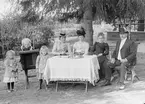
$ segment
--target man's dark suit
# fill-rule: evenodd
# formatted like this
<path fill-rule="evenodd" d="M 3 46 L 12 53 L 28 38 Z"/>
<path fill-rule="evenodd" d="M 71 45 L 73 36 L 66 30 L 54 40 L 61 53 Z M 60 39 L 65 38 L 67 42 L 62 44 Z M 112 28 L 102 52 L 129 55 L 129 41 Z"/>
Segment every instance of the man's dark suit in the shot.
<path fill-rule="evenodd" d="M 95 43 L 92 49 L 93 54 L 97 55 L 101 53 L 104 55 L 98 57 L 98 59 L 100 67 L 99 73 L 100 79 L 104 78 L 105 76 L 105 70 L 109 69 L 108 68 L 107 64 L 107 60 L 106 55 L 110 54 L 109 53 L 109 47 L 107 43 L 103 43 L 95 42 Z"/>
<path fill-rule="evenodd" d="M 126 58 L 127 59 L 129 63 L 131 63 L 135 60 L 133 59 L 136 59 L 136 46 L 134 42 L 128 39 L 127 39 L 124 44 L 122 48 L 121 49 L 121 58 L 124 59 Z M 112 58 L 113 58 L 117 59 L 119 51 L 119 47 L 120 47 L 121 40 L 117 42 L 116 47 L 113 53 Z"/>
<path fill-rule="evenodd" d="M 128 62 L 122 63 L 117 59 L 119 51 L 121 40 L 118 41 L 116 45 L 116 47 L 112 55 L 112 58 L 115 58 L 116 61 L 115 62 L 113 66 L 115 66 L 113 67 L 119 66 L 120 72 L 120 82 L 123 83 L 124 83 L 125 74 L 126 70 L 126 65 L 131 64 L 133 64 L 136 59 L 136 53 L 137 49 L 136 48 L 136 44 L 131 40 L 127 39 L 124 44 L 120 50 L 121 58 L 124 59 L 125 59 L 126 57 L 127 61 Z"/>

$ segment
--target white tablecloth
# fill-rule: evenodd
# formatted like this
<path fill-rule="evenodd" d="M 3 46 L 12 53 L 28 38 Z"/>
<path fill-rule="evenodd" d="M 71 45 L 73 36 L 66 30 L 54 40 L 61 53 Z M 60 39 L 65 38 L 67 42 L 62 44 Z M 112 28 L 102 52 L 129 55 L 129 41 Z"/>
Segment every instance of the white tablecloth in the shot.
<path fill-rule="evenodd" d="M 95 56 L 85 56 L 84 58 L 74 59 L 69 58 L 65 57 L 61 57 L 60 59 L 60 56 L 55 56 L 47 60 L 47 62 L 44 73 L 44 78 L 47 82 L 48 84 L 48 80 L 53 81 L 88 81 L 94 85 L 94 82 L 98 80 L 99 78 L 98 69 L 100 69 L 100 68 L 97 57 Z"/>

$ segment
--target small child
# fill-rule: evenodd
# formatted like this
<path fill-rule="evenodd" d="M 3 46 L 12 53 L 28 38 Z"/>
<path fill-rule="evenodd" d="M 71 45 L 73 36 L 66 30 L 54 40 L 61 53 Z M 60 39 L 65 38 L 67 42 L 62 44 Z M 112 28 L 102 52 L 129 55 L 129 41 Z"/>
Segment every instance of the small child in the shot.
<path fill-rule="evenodd" d="M 23 51 L 32 50 L 31 41 L 29 38 L 24 38 L 23 40 L 22 38 L 22 43 L 21 50 Z"/>
<path fill-rule="evenodd" d="M 5 72 L 3 82 L 6 83 L 7 83 L 8 91 L 9 92 L 14 91 L 14 82 L 16 82 L 18 78 L 18 62 L 16 61 L 15 52 L 12 50 L 8 50 L 10 51 L 7 51 L 5 60 L 4 61 Z"/>
<path fill-rule="evenodd" d="M 48 49 L 47 46 L 42 46 L 40 49 L 40 55 L 37 56 L 36 63 L 36 70 L 38 74 L 39 83 L 39 87 L 38 90 L 42 89 L 42 85 L 44 77 L 43 79 L 43 75 L 46 64 L 47 60 L 49 57 L 48 53 Z M 46 90 L 48 88 L 47 84 L 45 82 L 46 86 Z"/>

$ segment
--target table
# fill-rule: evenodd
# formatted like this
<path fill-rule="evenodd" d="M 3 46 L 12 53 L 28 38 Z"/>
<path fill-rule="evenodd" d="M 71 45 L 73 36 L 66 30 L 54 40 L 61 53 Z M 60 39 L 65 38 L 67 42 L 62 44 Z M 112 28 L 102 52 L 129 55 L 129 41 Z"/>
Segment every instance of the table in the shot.
<path fill-rule="evenodd" d="M 86 56 L 83 58 L 73 59 L 75 58 L 69 58 L 66 56 L 55 56 L 51 58 L 48 59 L 47 62 L 44 72 L 44 78 L 48 84 L 49 81 L 57 81 L 56 87 L 56 91 L 57 91 L 58 85 L 59 82 L 63 81 L 69 81 L 76 82 L 81 81 L 86 82 L 86 92 L 87 90 L 88 82 L 89 82 L 94 85 L 95 85 L 95 81 L 98 81 L 99 79 L 98 69 L 100 69 L 99 63 L 97 57 L 94 55 L 90 56 Z"/>
<path fill-rule="evenodd" d="M 31 76 L 28 75 L 28 70 L 35 69 L 36 59 L 39 53 L 39 50 L 29 50 L 27 51 L 21 51 L 19 52 L 20 56 L 20 61 L 22 65 L 22 67 L 25 73 L 26 81 L 26 90 L 28 88 L 29 84 L 29 79 L 27 78 L 34 77 L 37 75 Z"/>

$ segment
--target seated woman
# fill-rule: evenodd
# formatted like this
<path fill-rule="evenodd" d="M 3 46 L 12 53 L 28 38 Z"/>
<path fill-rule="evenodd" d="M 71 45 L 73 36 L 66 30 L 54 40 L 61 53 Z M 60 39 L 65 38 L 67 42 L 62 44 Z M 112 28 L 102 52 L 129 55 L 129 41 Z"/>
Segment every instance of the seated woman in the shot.
<path fill-rule="evenodd" d="M 88 53 L 89 48 L 89 44 L 88 43 L 84 41 L 85 35 L 85 31 L 80 30 L 76 30 L 78 31 L 76 32 L 78 36 L 79 40 L 79 41 L 74 44 L 73 47 L 73 53 L 76 54 L 87 55 Z"/>
<path fill-rule="evenodd" d="M 110 85 L 110 82 L 108 74 L 109 74 L 107 70 L 108 70 L 108 64 L 107 66 L 108 60 L 106 56 L 109 54 L 109 45 L 106 43 L 104 41 L 105 38 L 103 33 L 102 32 L 98 34 L 98 41 L 96 42 L 95 43 L 93 46 L 92 50 L 93 54 L 97 55 L 100 67 L 99 74 L 100 80 L 102 80 L 100 84 L 103 84 L 105 86 Z"/>
<path fill-rule="evenodd" d="M 56 40 L 53 46 L 52 53 L 52 54 L 57 55 L 64 54 L 68 54 L 66 53 L 70 52 L 70 47 L 69 43 L 66 42 L 66 34 L 62 34 L 62 32 L 59 37 L 59 39 L 57 42 Z"/>
<path fill-rule="evenodd" d="M 26 38 L 22 39 L 22 40 L 21 44 L 22 42 L 21 50 L 23 51 L 32 50 L 31 41 L 29 38 Z"/>

